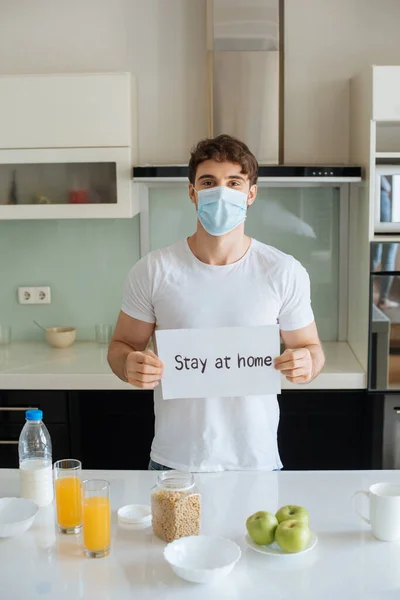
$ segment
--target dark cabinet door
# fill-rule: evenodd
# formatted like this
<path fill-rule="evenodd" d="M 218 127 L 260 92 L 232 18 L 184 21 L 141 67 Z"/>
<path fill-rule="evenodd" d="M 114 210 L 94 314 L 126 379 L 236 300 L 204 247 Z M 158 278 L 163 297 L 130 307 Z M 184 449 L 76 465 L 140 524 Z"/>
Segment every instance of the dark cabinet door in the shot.
<path fill-rule="evenodd" d="M 37 408 L 43 410 L 43 419 L 46 424 L 53 423 L 66 423 L 68 418 L 67 403 L 67 393 L 63 391 L 41 390 L 9 390 L 0 392 L 0 423 L 25 423 L 25 411 L 31 408 Z"/>
<path fill-rule="evenodd" d="M 75 458 L 81 458 L 84 469 L 147 469 L 149 460 L 150 448 L 154 433 L 153 391 L 86 391 L 71 393 L 70 397 L 71 407 L 71 437 L 72 451 Z"/>
<path fill-rule="evenodd" d="M 279 398 L 281 414 L 278 437 L 281 458 L 285 468 L 289 470 L 315 470 L 358 469 L 372 468 L 373 452 L 373 415 L 370 399 L 365 391 L 331 391 L 315 391 L 283 392 Z"/>
<path fill-rule="evenodd" d="M 25 423 L 25 411 L 31 408 L 40 408 L 43 412 L 43 420 L 49 431 L 52 442 L 52 461 L 70 457 L 70 443 L 68 417 L 68 404 L 67 393 L 62 391 L 18 390 L 1 390 L 0 395 L 0 468 L 18 468 L 18 442 L 21 431 Z"/>

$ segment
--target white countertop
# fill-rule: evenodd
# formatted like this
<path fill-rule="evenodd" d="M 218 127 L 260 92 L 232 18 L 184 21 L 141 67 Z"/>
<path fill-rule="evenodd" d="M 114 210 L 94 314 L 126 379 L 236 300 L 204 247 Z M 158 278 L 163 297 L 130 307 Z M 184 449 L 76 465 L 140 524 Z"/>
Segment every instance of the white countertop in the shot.
<path fill-rule="evenodd" d="M 399 471 L 297 472 L 231 472 L 197 475 L 196 480 L 203 496 L 202 534 L 223 536 L 234 540 L 242 548 L 242 558 L 228 577 L 211 586 L 188 583 L 178 578 L 163 559 L 164 543 L 153 536 L 151 528 L 144 531 L 125 531 L 116 524 L 116 509 L 127 503 L 149 503 L 149 495 L 156 478 L 156 472 L 97 471 L 84 473 L 89 477 L 107 478 L 111 483 L 112 527 L 111 555 L 102 559 L 89 559 L 83 556 L 80 536 L 64 536 L 55 532 L 53 506 L 41 510 L 30 530 L 18 537 L 0 540 L 0 597 L 5 600 L 158 600 L 205 600 L 242 600 L 247 597 L 274 600 L 381 600 L 400 597 L 400 542 L 381 542 L 373 538 L 369 528 L 352 510 L 352 495 L 356 490 L 367 489 L 373 482 L 390 481 L 400 483 Z M 259 510 L 276 511 L 279 507 L 289 503 L 301 504 L 309 510 L 312 530 L 318 535 L 318 544 L 313 550 L 302 556 L 279 558 L 257 554 L 245 547 L 244 539 L 246 517 Z M 18 470 L 1 470 L 0 475 L 0 495 L 16 495 L 18 491 Z"/>
<path fill-rule="evenodd" d="M 107 346 L 91 342 L 77 342 L 67 349 L 55 349 L 43 342 L 14 342 L 7 346 L 0 346 L 0 389 L 14 389 L 103 390 L 132 390 L 132 386 L 118 379 L 112 372 L 107 362 Z M 326 342 L 324 346 L 326 357 L 326 363 L 322 372 L 316 380 L 309 384 L 300 386 L 292 384 L 282 377 L 282 389 L 364 389 L 366 385 L 366 375 L 346 342 Z"/>

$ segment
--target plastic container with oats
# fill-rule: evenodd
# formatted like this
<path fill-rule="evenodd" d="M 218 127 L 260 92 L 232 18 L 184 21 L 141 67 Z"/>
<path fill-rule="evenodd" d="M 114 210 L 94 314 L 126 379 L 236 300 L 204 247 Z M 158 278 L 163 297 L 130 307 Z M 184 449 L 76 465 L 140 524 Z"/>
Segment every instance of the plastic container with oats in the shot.
<path fill-rule="evenodd" d="M 164 471 L 158 475 L 156 484 L 152 490 L 151 496 L 152 522 L 153 531 L 156 536 L 168 543 L 185 536 L 200 535 L 201 503 L 201 495 L 195 484 L 193 474 L 174 471 Z"/>

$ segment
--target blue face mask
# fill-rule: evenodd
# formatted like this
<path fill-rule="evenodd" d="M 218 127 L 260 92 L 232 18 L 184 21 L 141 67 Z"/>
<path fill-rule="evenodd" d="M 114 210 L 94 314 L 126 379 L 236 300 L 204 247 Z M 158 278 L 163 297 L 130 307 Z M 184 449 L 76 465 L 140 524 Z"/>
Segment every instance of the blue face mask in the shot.
<path fill-rule="evenodd" d="M 219 236 L 226 234 L 233 230 L 246 220 L 247 200 L 248 194 L 223 186 L 209 188 L 198 191 L 198 204 L 197 208 L 199 221 L 204 228 L 210 235 Z"/>

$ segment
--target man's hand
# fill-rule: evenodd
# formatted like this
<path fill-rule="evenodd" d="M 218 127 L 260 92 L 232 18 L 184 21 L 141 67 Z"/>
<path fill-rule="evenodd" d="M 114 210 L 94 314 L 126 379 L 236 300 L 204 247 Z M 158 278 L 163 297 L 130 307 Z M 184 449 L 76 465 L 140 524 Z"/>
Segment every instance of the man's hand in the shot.
<path fill-rule="evenodd" d="M 300 384 L 309 382 L 313 377 L 313 362 L 311 353 L 308 348 L 299 348 L 295 349 L 286 349 L 281 356 L 277 357 L 274 362 L 274 367 L 282 373 L 291 382 Z"/>
<path fill-rule="evenodd" d="M 138 351 L 133 351 L 126 356 L 125 371 L 125 378 L 128 383 L 142 389 L 154 389 L 162 378 L 164 365 L 162 361 L 158 358 L 156 354 L 150 350 L 146 350 L 142 352 Z"/>

